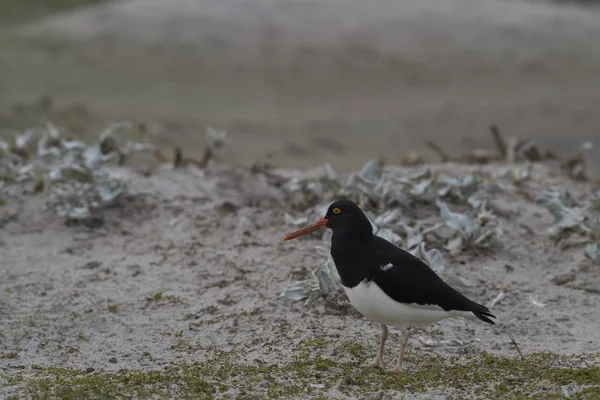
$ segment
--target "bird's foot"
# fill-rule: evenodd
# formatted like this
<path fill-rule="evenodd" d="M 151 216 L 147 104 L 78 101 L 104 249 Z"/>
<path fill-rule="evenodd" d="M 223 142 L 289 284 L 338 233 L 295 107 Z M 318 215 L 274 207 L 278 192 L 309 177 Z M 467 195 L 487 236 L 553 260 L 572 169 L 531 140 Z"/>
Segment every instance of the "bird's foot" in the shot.
<path fill-rule="evenodd" d="M 396 366 L 393 368 L 385 370 L 390 373 L 396 373 L 396 374 L 401 372 L 402 371 L 401 367 L 397 366 Z"/>
<path fill-rule="evenodd" d="M 384 367 L 383 363 L 381 360 L 377 359 L 376 360 L 370 363 L 362 364 L 361 367 L 364 368 L 370 368 L 383 369 Z"/>

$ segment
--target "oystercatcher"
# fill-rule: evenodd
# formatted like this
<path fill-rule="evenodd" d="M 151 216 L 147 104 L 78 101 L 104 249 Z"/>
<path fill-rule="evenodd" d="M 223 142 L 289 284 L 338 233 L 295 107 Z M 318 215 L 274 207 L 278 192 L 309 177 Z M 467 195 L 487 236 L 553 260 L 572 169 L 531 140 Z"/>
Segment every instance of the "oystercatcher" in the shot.
<path fill-rule="evenodd" d="M 426 326 L 447 318 L 458 317 L 478 319 L 491 324 L 495 323 L 489 318 L 496 318 L 488 308 L 469 299 L 448 285 L 423 261 L 386 240 L 373 234 L 372 225 L 361 209 L 351 200 L 340 200 L 331 204 L 325 216 L 317 221 L 285 237 L 284 241 L 291 240 L 325 227 L 332 229 L 331 248 L 331 255 L 334 261 L 344 289 L 350 302 L 362 315 L 381 325 L 380 343 L 376 359 L 363 367 L 383 368 L 383 352 L 388 333 L 388 325 L 398 328 L 401 332 L 400 349 L 396 366 L 389 371 L 399 372 L 401 368 L 409 336 L 408 331 L 409 327 Z"/>

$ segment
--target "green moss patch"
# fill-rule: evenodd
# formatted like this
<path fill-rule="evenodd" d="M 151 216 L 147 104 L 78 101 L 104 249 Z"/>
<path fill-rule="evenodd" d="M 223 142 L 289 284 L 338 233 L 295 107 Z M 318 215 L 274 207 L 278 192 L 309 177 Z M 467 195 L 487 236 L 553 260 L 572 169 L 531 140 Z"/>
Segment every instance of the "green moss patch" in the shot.
<path fill-rule="evenodd" d="M 36 368 L 17 376 L 5 377 L 3 386 L 19 387 L 27 396 L 36 399 L 59 399 L 159 398 L 189 398 L 202 399 L 225 398 L 331 398 L 358 397 L 381 391 L 391 396 L 401 393 L 420 393 L 438 389 L 453 398 L 505 398 L 510 399 L 533 398 L 547 399 L 564 398 L 563 388 L 568 387 L 573 398 L 597 398 L 600 391 L 600 378 L 599 355 L 563 357 L 547 353 L 537 353 L 522 357 L 501 357 L 489 355 L 466 357 L 456 356 L 445 358 L 415 351 L 408 353 L 404 373 L 398 374 L 361 368 L 357 365 L 373 355 L 362 346 L 352 342 L 333 343 L 324 339 L 297 343 L 292 356 L 281 356 L 282 363 L 249 363 L 245 357 L 235 352 L 215 353 L 205 361 L 188 364 L 171 364 L 159 370 L 149 371 L 122 370 L 108 373 L 77 371 L 58 368 Z"/>

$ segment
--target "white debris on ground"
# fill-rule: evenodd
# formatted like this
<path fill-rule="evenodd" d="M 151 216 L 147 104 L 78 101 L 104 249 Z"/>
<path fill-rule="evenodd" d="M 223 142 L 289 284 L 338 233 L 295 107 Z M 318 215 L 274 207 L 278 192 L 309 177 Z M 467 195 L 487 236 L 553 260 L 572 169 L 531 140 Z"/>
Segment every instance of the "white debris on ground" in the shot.
<path fill-rule="evenodd" d="M 117 136 L 132 125 L 112 125 L 95 145 L 76 142 L 54 132 L 58 129 L 47 124 L 0 145 L 0 249 L 4 278 L 0 283 L 0 310 L 3 320 L 0 348 L 2 374 L 19 380 L 11 390 L 20 398 L 30 377 L 47 367 L 120 374 L 123 370 L 162 370 L 172 363 L 194 364 L 209 359 L 215 349 L 256 365 L 278 366 L 298 359 L 298 343 L 321 341 L 320 356 L 338 365 L 363 363 L 376 347 L 380 328 L 347 307 L 329 251 L 331 232 L 316 233 L 294 242 L 280 241 L 287 232 L 322 217 L 333 199 L 352 198 L 367 212 L 376 233 L 423 259 L 450 284 L 492 308 L 498 322 L 494 327 L 450 319 L 416 334 L 408 364 L 414 366 L 423 354 L 435 354 L 446 360 L 464 361 L 467 355 L 491 354 L 510 358 L 542 351 L 565 355 L 598 353 L 600 311 L 596 305 L 600 280 L 598 265 L 600 194 L 592 182 L 576 180 L 555 166 L 519 159 L 518 151 L 514 162 L 467 165 L 453 162 L 402 167 L 371 161 L 357 172 L 340 172 L 330 165 L 308 171 L 278 170 L 259 165 L 249 168 L 187 159 L 182 153 L 147 174 L 130 167 L 128 156 L 141 150 L 154 154 L 156 148 L 144 141 L 120 143 Z M 207 146 L 214 155 L 229 147 L 225 133 L 208 130 Z M 338 390 L 325 387 L 309 373 L 309 384 L 327 398 L 345 398 Z M 518 382 L 510 383 L 511 390 L 531 391 Z M 263 399 L 266 395 L 261 385 L 250 390 Z M 104 224 L 92 223 L 99 213 L 104 214 Z M 63 224 L 68 219 L 79 219 L 87 224 Z M 232 395 L 240 393 L 240 383 L 231 386 Z M 394 396 L 404 392 L 379 386 Z M 468 396 L 469 387 L 457 395 Z M 329 369 L 316 375 L 328 376 Z"/>

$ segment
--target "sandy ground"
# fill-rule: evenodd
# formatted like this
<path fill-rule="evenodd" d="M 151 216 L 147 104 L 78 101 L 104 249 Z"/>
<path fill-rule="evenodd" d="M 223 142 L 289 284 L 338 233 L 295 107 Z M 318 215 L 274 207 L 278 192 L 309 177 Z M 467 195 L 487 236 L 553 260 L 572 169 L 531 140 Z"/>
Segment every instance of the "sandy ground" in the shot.
<path fill-rule="evenodd" d="M 287 206 L 298 194 L 284 192 L 263 175 L 232 168 L 214 166 L 203 171 L 193 168 L 186 171 L 161 168 L 149 177 L 124 167 L 121 171 L 130 183 L 131 195 L 121 207 L 106 212 L 104 226 L 95 229 L 66 225 L 50 211 L 43 211 L 41 196 L 14 197 L 3 208 L 0 250 L 4 278 L 0 281 L 2 326 L 0 349 L 2 375 L 28 374 L 30 365 L 107 372 L 125 369 L 145 371 L 166 368 L 170 361 L 186 363 L 205 360 L 213 349 L 238 352 L 246 363 L 277 364 L 293 357 L 293 347 L 301 342 L 325 338 L 332 341 L 323 351 L 328 359 L 350 363 L 352 369 L 358 369 L 358 360 L 339 346 L 343 340 L 365 345 L 369 359 L 375 352 L 380 328 L 347 307 L 341 290 L 309 307 L 281 297 L 282 290 L 294 280 L 305 278 L 323 257 L 314 252 L 315 238 L 282 243 L 281 236 L 295 229 L 284 222 L 284 210 L 302 216 Z M 582 246 L 566 247 L 542 234 L 553 220 L 548 212 L 518 194 L 503 194 L 493 200 L 509 214 L 501 218 L 504 235 L 492 251 L 462 253 L 456 257 L 444 253 L 449 272 L 469 279 L 475 287 L 459 289 L 474 299 L 487 304 L 502 291 L 507 295 L 491 308 L 498 321 L 496 327 L 466 320 L 446 320 L 412 336 L 407 367 L 416 369 L 414 351 L 460 358 L 493 354 L 515 357 L 516 352 L 506 333 L 512 333 L 524 354 L 545 351 L 568 355 L 600 352 L 600 310 L 597 306 L 600 270 L 585 265 Z M 588 184 L 562 181 L 576 200 L 587 197 L 592 189 Z M 453 165 L 430 166 L 457 176 L 473 168 Z M 398 334 L 394 330 L 387 349 L 388 364 L 394 361 Z M 543 187 L 533 182 L 524 190 L 534 194 Z M 383 388 L 385 393 L 395 396 L 402 392 Z M 338 393 L 328 392 L 329 398 L 345 398 Z M 542 167 L 536 167 L 542 174 L 555 175 Z M 417 205 L 410 213 L 426 212 Z M 20 393 L 18 386 L 7 393 Z M 557 284 L 556 277 L 568 277 Z"/>
<path fill-rule="evenodd" d="M 496 122 L 506 135 L 528 136 L 561 153 L 572 152 L 581 141 L 597 137 L 600 120 L 596 105 L 600 103 L 600 19 L 596 10 L 546 4 L 501 0 L 394 1 L 276 0 L 168 0 L 129 0 L 111 2 L 49 17 L 4 31 L 0 37 L 3 50 L 0 59 L 0 110 L 4 110 L 3 126 L 26 126 L 48 114 L 14 115 L 10 108 L 17 102 L 30 102 L 42 95 L 51 95 L 59 107 L 83 103 L 94 116 L 83 120 L 51 115 L 84 137 L 94 124 L 121 118 L 163 122 L 155 140 L 167 146 L 178 144 L 192 151 L 201 151 L 204 126 L 209 125 L 228 130 L 238 145 L 234 160 L 246 165 L 260 159 L 284 167 L 317 166 L 327 159 L 339 168 L 357 168 L 372 157 L 381 155 L 396 163 L 407 149 L 424 149 L 424 139 L 430 139 L 455 152 L 490 145 L 486 127 Z M 596 147 L 593 165 L 597 169 L 600 152 Z"/>
<path fill-rule="evenodd" d="M 598 11 L 501 0 L 379 0 L 368 2 L 267 0 L 259 1 L 126 0 L 65 13 L 0 32 L 0 123 L 3 136 L 47 117 L 83 137 L 95 137 L 105 122 L 123 118 L 152 123 L 152 140 L 169 148 L 179 144 L 190 154 L 202 152 L 206 125 L 228 130 L 234 144 L 229 164 L 249 164 L 259 160 L 292 169 L 331 162 L 338 169 L 359 168 L 366 160 L 381 155 L 394 164 L 407 149 L 422 149 L 427 138 L 454 152 L 489 145 L 488 124 L 497 123 L 506 136 L 530 137 L 561 154 L 571 154 L 582 141 L 597 138 L 600 124 L 600 20 Z M 360 388 L 361 398 L 446 399 L 450 393 L 468 399 L 473 388 L 429 387 L 420 395 L 386 381 L 374 397 L 362 396 L 380 376 L 351 372 L 375 353 L 380 329 L 350 309 L 339 291 L 309 307 L 281 298 L 281 291 L 294 280 L 306 278 L 322 257 L 314 252 L 315 237 L 282 244 L 281 237 L 295 228 L 285 223 L 284 211 L 302 215 L 290 206 L 295 197 L 260 174 L 224 164 L 201 171 L 160 168 L 148 175 L 127 167 L 120 170 L 130 183 L 131 195 L 121 207 L 107 211 L 103 227 L 67 226 L 43 205 L 42 196 L 10 196 L 0 210 L 0 318 L 0 380 L 4 380 L 0 394 L 27 397 L 25 380 L 10 385 L 10 378 L 34 376 L 38 368 L 57 367 L 102 374 L 126 370 L 164 371 L 173 363 L 211 362 L 215 351 L 234 351 L 245 365 L 280 366 L 297 359 L 301 343 L 319 341 L 318 352 L 333 370 L 343 365 L 342 381 Z M 501 218 L 505 233 L 495 251 L 445 255 L 449 272 L 469 278 L 476 286 L 460 289 L 474 299 L 487 304 L 502 291 L 507 295 L 491 308 L 499 320 L 496 326 L 451 319 L 413 335 L 406 364 L 416 372 L 431 370 L 421 361 L 437 354 L 450 365 L 490 355 L 518 357 L 507 333 L 513 334 L 523 354 L 547 351 L 565 356 L 600 353 L 599 269 L 586 265 L 581 245 L 566 247 L 541 234 L 553 221 L 549 213 L 521 195 L 501 194 L 495 201 L 509 212 Z M 329 367 L 302 378 L 325 398 L 349 398 L 337 385 L 329 389 Z M 246 393 L 220 391 L 224 398 L 265 398 L 265 382 Z M 591 194 L 591 185 L 559 179 L 578 200 Z M 471 166 L 431 165 L 459 177 Z M 562 393 L 562 386 L 540 384 L 535 394 Z M 389 365 L 398 349 L 395 331 L 385 353 Z M 599 142 L 589 160 L 593 169 L 600 167 Z M 54 104 L 34 102 L 43 94 L 52 97 Z M 419 381 L 420 375 L 409 375 L 403 382 Z M 541 184 L 526 189 L 534 193 L 541 191 Z M 417 206 L 410 214 L 426 212 Z M 364 348 L 355 352 L 352 342 Z"/>

